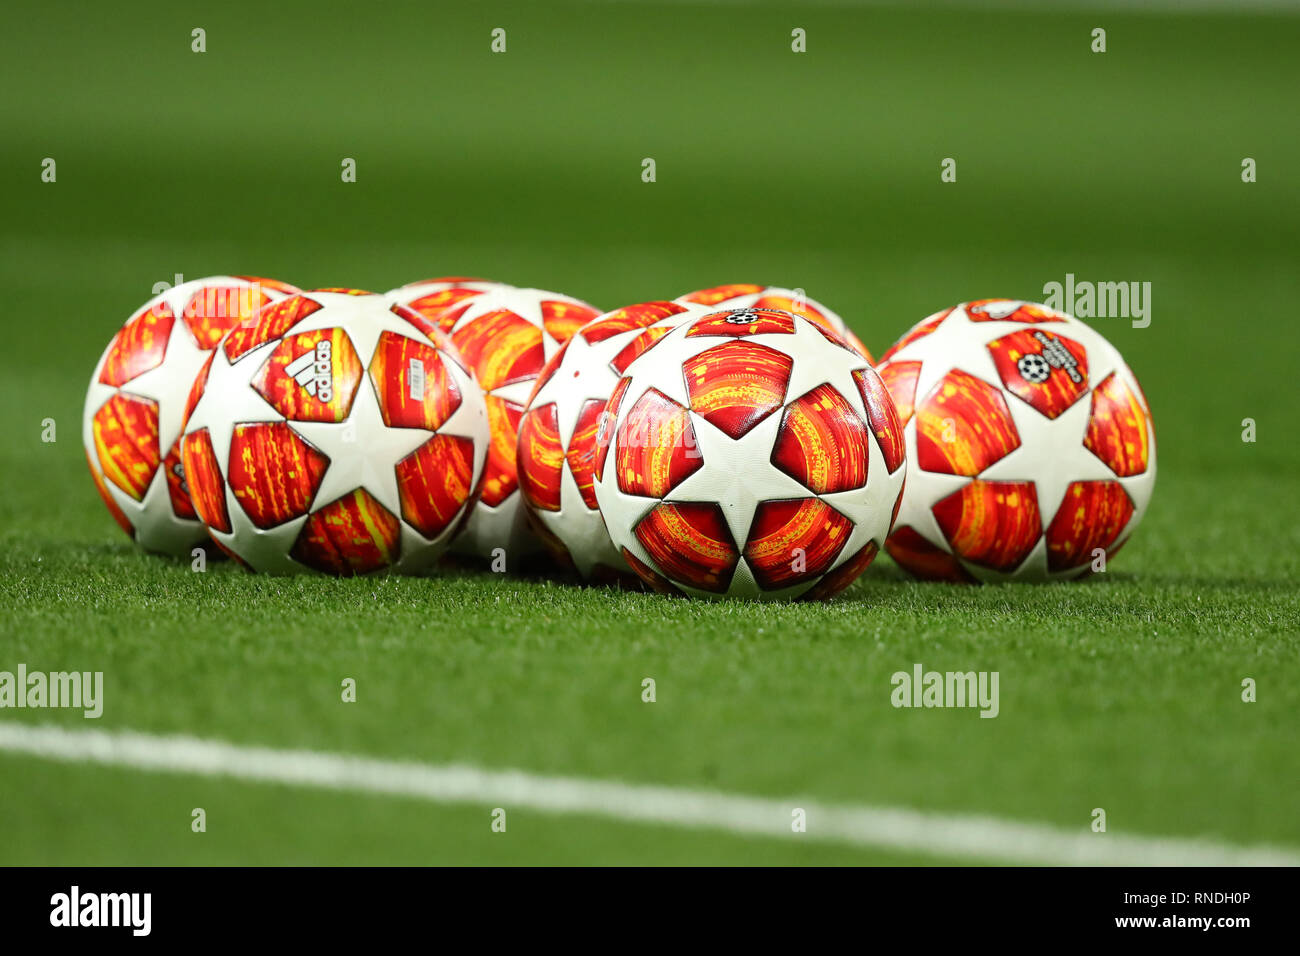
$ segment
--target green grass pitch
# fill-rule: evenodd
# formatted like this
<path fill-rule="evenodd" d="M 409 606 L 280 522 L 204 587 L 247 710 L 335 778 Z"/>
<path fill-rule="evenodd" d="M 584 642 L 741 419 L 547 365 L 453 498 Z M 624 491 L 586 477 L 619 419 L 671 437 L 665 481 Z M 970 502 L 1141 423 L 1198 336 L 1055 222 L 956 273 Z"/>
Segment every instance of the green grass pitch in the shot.
<path fill-rule="evenodd" d="M 1295 19 L 1261 15 L 912 11 L 881 6 L 592 3 L 438 8 L 425 4 L 13 5 L 1 13 L 0 338 L 0 668 L 104 670 L 105 716 L 6 710 L 0 719 L 199 736 L 256 744 L 783 797 L 983 815 L 1086 831 L 1097 806 L 1114 831 L 1299 848 L 1300 723 L 1297 330 L 1300 264 L 1300 41 Z M 560 290 L 608 308 L 735 280 L 800 286 L 841 313 L 876 354 L 922 315 L 967 298 L 1041 296 L 1046 281 L 1151 281 L 1152 325 L 1096 319 L 1142 380 L 1156 421 L 1160 472 L 1147 518 L 1107 573 L 1080 585 L 957 587 L 913 583 L 885 557 L 841 598 L 818 606 L 691 602 L 460 568 L 432 578 L 264 579 L 215 561 L 206 573 L 137 553 L 97 499 L 82 458 L 80 423 L 85 385 L 100 350 L 129 313 L 175 274 L 256 273 L 302 285 L 382 289 L 430 275 L 470 274 Z M 488 808 L 62 764 L 0 752 L 0 863 L 897 863 L 932 859 L 858 848 L 518 811 L 505 835 L 490 832 Z M 1000 671 L 1001 715 L 982 721 L 970 710 L 894 710 L 888 675 L 919 662 L 929 669 Z M 206 808 L 208 833 L 191 833 L 190 808 Z M 956 158 L 957 182 L 940 183 L 940 161 Z M 1107 53 L 1089 51 L 1095 26 L 1107 29 Z M 340 182 L 343 157 L 357 160 L 357 183 Z M 339 701 L 344 677 L 357 680 L 357 703 Z M 489 52 L 495 27 L 507 30 L 507 53 Z M 807 30 L 807 53 L 790 52 L 794 27 Z M 207 53 L 190 52 L 193 28 L 206 29 Z M 43 158 L 57 160 L 57 182 L 40 181 Z M 657 680 L 657 703 L 641 702 L 644 677 Z M 657 182 L 641 182 L 644 157 L 656 159 Z M 56 419 L 57 442 L 41 442 L 43 419 Z M 1241 181 L 1245 157 L 1257 161 L 1258 182 Z M 1242 702 L 1242 679 L 1257 681 L 1257 702 Z"/>

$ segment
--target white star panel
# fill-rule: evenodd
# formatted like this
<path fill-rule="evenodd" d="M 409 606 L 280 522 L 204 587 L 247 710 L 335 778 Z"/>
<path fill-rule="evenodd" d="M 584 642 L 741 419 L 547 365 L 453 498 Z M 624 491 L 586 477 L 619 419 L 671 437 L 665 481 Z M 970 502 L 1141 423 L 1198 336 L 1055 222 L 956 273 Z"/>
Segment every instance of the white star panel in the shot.
<path fill-rule="evenodd" d="M 227 481 L 223 481 L 232 531 L 211 530 L 212 537 L 261 572 L 290 573 L 306 569 L 289 554 L 308 515 L 358 489 L 363 489 L 400 521 L 399 556 L 393 567 L 406 573 L 427 567 L 447 547 L 461 520 L 459 515 L 434 539 L 426 539 L 402 517 L 395 466 L 436 434 L 467 438 L 473 442 L 474 456 L 470 488 L 475 487 L 485 465 L 488 437 L 487 417 L 481 394 L 471 375 L 455 361 L 443 361 L 449 377 L 461 394 L 461 406 L 435 431 L 386 425 L 368 369 L 383 332 L 391 332 L 444 351 L 451 347 L 446 338 L 433 339 L 390 310 L 389 300 L 377 295 L 354 296 L 341 293 L 310 292 L 305 294 L 323 307 L 297 322 L 284 334 L 230 362 L 223 348 L 217 348 L 204 391 L 185 428 L 188 435 L 207 428 L 223 478 L 228 478 L 232 435 L 236 425 L 287 420 L 252 386 L 253 379 L 284 338 L 318 330 L 341 328 L 360 359 L 361 377 L 348 417 L 342 422 L 288 422 L 291 429 L 330 461 L 315 492 L 309 513 L 268 529 L 258 528 L 244 511 Z"/>

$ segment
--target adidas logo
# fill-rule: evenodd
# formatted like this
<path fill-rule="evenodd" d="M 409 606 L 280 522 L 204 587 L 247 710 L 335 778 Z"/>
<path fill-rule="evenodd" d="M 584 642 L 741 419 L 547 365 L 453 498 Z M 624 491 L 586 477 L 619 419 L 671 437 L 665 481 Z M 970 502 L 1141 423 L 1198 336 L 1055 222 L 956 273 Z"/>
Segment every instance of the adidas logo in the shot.
<path fill-rule="evenodd" d="M 292 362 L 285 366 L 285 372 L 292 377 L 307 393 L 323 403 L 329 403 L 332 398 L 332 347 L 329 339 L 322 339 L 312 351 L 305 352 Z"/>

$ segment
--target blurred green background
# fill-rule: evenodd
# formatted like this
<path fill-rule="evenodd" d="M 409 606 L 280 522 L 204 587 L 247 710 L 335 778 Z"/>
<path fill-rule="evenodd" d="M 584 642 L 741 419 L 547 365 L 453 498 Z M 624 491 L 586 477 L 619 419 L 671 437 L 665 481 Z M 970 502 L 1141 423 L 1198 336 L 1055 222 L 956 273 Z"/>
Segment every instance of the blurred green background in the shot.
<path fill-rule="evenodd" d="M 102 726 L 752 792 L 991 814 L 1081 828 L 1102 805 L 1113 829 L 1300 845 L 1294 808 L 1300 699 L 1294 302 L 1300 301 L 1300 18 L 1285 10 L 1259 13 L 752 3 L 143 4 L 9 3 L 0 14 L 0 279 L 4 375 L 0 377 L 0 667 L 105 669 L 111 694 Z M 606 308 L 732 281 L 798 286 L 841 313 L 876 354 L 921 316 L 967 298 L 1042 296 L 1043 283 L 1065 279 L 1152 282 L 1152 326 L 1096 320 L 1141 378 L 1155 414 L 1160 473 L 1148 518 L 1105 577 L 1080 586 L 959 589 L 910 583 L 884 558 L 844 598 L 823 607 L 712 606 L 468 572 L 427 580 L 262 580 L 219 566 L 205 574 L 136 554 L 97 500 L 80 456 L 84 384 L 108 338 L 161 280 L 253 272 L 302 285 L 384 289 L 426 276 L 461 273 L 560 290 Z M 18 837 L 0 843 L 0 862 L 895 862 L 873 853 L 540 816 L 492 843 L 485 811 L 59 766 L 0 755 L 0 817 Z M 1002 717 L 892 710 L 887 675 L 918 661 L 937 669 L 1001 669 Z M 221 808 L 220 840 L 189 834 L 190 807 Z M 356 706 L 337 703 L 342 675 L 365 688 Z M 1 718 L 86 724 L 65 714 L 9 713 Z M 660 704 L 640 704 L 640 679 L 659 679 Z M 1259 702 L 1240 703 L 1240 680 L 1259 680 Z M 44 417 L 58 420 L 58 443 L 39 441 Z M 1107 53 L 1091 53 L 1093 27 L 1107 29 Z M 1244 157 L 1258 161 L 1258 183 L 1241 182 Z M 343 158 L 357 160 L 357 183 L 340 181 Z M 807 31 L 807 53 L 791 53 L 792 29 Z M 193 28 L 206 30 L 207 53 L 190 52 Z M 57 183 L 41 182 L 43 158 L 57 160 Z M 945 157 L 957 160 L 957 182 L 939 181 Z M 489 51 L 496 27 L 506 29 L 507 53 Z M 1257 443 L 1239 439 L 1245 417 L 1257 421 Z M 641 182 L 643 158 L 656 160 L 657 182 Z"/>

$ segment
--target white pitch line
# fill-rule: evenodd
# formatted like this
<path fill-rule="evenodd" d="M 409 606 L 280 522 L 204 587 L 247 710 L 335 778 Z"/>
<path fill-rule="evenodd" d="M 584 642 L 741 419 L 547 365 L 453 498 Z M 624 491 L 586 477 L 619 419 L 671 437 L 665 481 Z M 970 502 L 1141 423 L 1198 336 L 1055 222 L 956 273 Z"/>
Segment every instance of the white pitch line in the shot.
<path fill-rule="evenodd" d="M 435 765 L 302 750 L 279 750 L 183 736 L 162 736 L 126 731 L 79 730 L 0 721 L 0 751 L 71 763 L 88 763 L 165 773 L 228 777 L 248 781 L 400 796 L 431 801 L 535 810 L 543 813 L 589 815 L 633 823 L 709 829 L 790 840 L 813 840 L 947 858 L 1059 865 L 1300 866 L 1300 851 L 1278 847 L 1241 847 L 1208 840 L 1095 833 L 979 816 L 937 814 L 899 808 L 833 805 L 798 799 L 784 800 L 690 789 L 539 775 L 517 770 L 489 770 L 463 765 Z M 805 810 L 808 831 L 797 834 L 791 830 L 793 808 Z"/>

